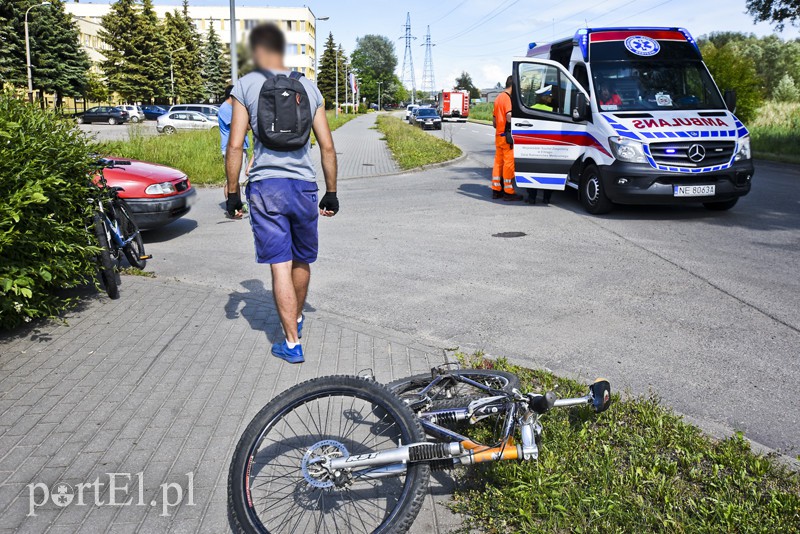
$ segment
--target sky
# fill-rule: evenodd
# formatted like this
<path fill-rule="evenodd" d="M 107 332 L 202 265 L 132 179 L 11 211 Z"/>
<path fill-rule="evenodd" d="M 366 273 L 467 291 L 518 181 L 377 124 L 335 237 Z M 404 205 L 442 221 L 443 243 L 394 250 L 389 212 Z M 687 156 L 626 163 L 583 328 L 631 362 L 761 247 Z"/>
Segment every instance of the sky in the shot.
<path fill-rule="evenodd" d="M 770 24 L 755 24 L 745 10 L 745 0 L 581 0 L 544 2 L 532 0 L 409 0 L 402 2 L 379 0 L 318 0 L 314 2 L 278 0 L 236 0 L 236 6 L 309 6 L 318 17 L 331 17 L 328 21 L 317 22 L 320 47 L 324 36 L 333 31 L 335 41 L 343 45 L 348 54 L 354 49 L 357 37 L 369 33 L 385 35 L 394 41 L 398 58 L 398 76 L 402 65 L 405 47 L 403 39 L 406 13 L 411 13 L 412 35 L 418 38 L 411 43 L 417 88 L 421 87 L 425 50 L 422 45 L 428 24 L 431 32 L 434 72 L 437 88 L 450 88 L 461 71 L 469 72 L 476 86 L 483 88 L 493 86 L 509 75 L 513 56 L 524 55 L 530 42 L 543 43 L 571 35 L 580 27 L 623 26 L 672 26 L 685 27 L 696 37 L 715 31 L 735 31 L 750 32 L 760 36 L 776 33 Z M 799 28 L 789 26 L 780 35 L 788 40 L 800 37 Z M 191 5 L 227 5 L 224 0 L 190 0 Z M 180 0 L 154 0 L 158 4 L 179 4 Z"/>

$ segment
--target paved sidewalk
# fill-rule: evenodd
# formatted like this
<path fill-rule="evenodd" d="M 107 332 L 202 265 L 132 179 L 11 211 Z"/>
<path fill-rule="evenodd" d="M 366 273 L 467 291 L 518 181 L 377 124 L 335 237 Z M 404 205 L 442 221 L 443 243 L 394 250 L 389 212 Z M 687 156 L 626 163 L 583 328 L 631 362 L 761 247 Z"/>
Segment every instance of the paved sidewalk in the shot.
<path fill-rule="evenodd" d="M 445 360 L 441 351 L 418 344 L 405 335 L 309 309 L 303 338 L 308 362 L 298 367 L 283 363 L 267 354 L 270 341 L 279 335 L 280 328 L 272 302 L 265 300 L 262 281 L 246 280 L 241 291 L 231 292 L 172 281 L 124 276 L 122 299 L 115 301 L 99 297 L 86 299 L 80 309 L 66 316 L 67 324 L 50 323 L 0 340 L 0 532 L 66 533 L 71 532 L 193 532 L 212 533 L 229 532 L 226 503 L 228 466 L 237 439 L 253 415 L 276 394 L 294 384 L 313 377 L 372 369 L 380 382 L 425 371 Z M 131 473 L 134 479 L 117 478 L 117 486 L 130 484 L 131 506 L 108 506 L 110 495 L 103 490 L 100 506 L 94 505 L 94 489 L 86 490 L 86 503 L 60 507 L 51 502 L 36 509 L 34 518 L 29 516 L 29 484 L 41 483 L 58 492 L 58 482 L 67 484 L 77 496 L 76 484 L 93 482 L 97 477 L 108 487 L 108 473 Z M 445 506 L 450 490 L 433 483 L 432 493 L 411 532 L 428 534 L 449 531 L 461 523 Z M 179 483 L 185 492 L 183 503 L 162 514 L 162 487 L 165 483 Z M 187 473 L 193 473 L 193 503 L 189 505 Z M 118 492 L 117 502 L 124 502 L 127 494 Z M 142 498 L 136 475 L 141 471 Z"/>
<path fill-rule="evenodd" d="M 352 120 L 332 132 L 335 146 L 338 157 L 338 178 L 343 179 L 383 175 L 400 171 L 379 131 L 374 128 L 378 113 L 368 113 Z M 322 184 L 322 174 L 319 149 L 313 148 L 312 154 L 317 170 L 320 182 Z"/>

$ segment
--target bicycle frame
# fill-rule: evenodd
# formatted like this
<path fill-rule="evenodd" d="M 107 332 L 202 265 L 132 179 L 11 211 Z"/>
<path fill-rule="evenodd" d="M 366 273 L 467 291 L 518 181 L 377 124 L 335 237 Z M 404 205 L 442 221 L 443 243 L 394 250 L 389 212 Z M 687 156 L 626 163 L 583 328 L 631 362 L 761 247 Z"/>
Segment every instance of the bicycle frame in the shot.
<path fill-rule="evenodd" d="M 544 395 L 524 395 L 516 390 L 510 393 L 497 390 L 465 377 L 454 375 L 440 375 L 418 394 L 421 399 L 446 376 L 450 380 L 466 383 L 492 395 L 470 402 L 469 407 L 429 411 L 420 411 L 416 414 L 427 435 L 440 441 L 413 443 L 369 454 L 335 458 L 326 461 L 328 469 L 335 473 L 361 468 L 366 468 L 350 473 L 353 479 L 368 479 L 402 475 L 406 470 L 406 463 L 423 462 L 442 462 L 435 467 L 450 467 L 488 462 L 512 460 L 534 460 L 538 458 L 538 439 L 541 435 L 542 428 L 539 417 L 552 407 L 564 407 L 594 404 L 596 411 L 604 411 L 608 406 L 610 390 L 606 381 L 597 381 L 591 387 L 589 394 L 582 397 L 558 399 L 551 393 Z M 472 425 L 485 417 L 505 415 L 502 437 L 498 445 L 490 446 L 480 443 L 436 423 L 446 422 L 469 421 Z M 520 429 L 521 443 L 516 443 L 514 437 L 516 428 Z"/>
<path fill-rule="evenodd" d="M 115 249 L 120 250 L 129 244 L 140 234 L 139 228 L 126 239 L 123 238 L 120 230 L 119 223 L 116 217 L 112 220 L 108 215 L 102 199 L 99 199 L 98 204 L 97 213 L 101 216 L 103 224 L 107 230 Z"/>

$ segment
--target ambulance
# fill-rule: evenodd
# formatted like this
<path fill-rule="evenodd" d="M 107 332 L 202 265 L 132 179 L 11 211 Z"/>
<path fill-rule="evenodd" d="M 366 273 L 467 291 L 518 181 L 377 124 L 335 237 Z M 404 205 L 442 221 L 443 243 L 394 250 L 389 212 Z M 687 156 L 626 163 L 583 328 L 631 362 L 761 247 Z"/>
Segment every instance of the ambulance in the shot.
<path fill-rule="evenodd" d="M 754 171 L 748 130 L 735 115 L 736 95 L 732 90 L 721 93 L 703 61 L 697 43 L 685 28 L 581 28 L 573 37 L 539 46 L 532 42 L 525 57 L 513 60 L 512 131 L 514 146 L 516 184 L 520 188 L 563 190 L 567 187 L 577 189 L 584 207 L 590 214 L 608 213 L 615 204 L 648 204 L 701 203 L 710 210 L 728 210 L 750 191 Z"/>

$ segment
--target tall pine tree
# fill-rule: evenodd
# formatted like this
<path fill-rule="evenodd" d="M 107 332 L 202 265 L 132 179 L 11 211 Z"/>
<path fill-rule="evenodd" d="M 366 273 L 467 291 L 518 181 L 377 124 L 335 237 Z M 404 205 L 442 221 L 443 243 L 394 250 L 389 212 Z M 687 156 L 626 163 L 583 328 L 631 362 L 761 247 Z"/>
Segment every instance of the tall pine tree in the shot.
<path fill-rule="evenodd" d="M 174 75 L 175 97 L 183 102 L 195 102 L 203 98 L 203 88 L 201 74 L 202 64 L 200 39 L 195 27 L 188 15 L 188 2 L 184 0 L 183 11 L 176 10 L 172 13 L 166 13 L 164 24 L 164 29 L 168 50 L 173 50 L 172 61 Z"/>
<path fill-rule="evenodd" d="M 141 96 L 141 101 L 150 101 L 154 99 L 166 99 L 169 94 L 169 59 L 167 43 L 162 26 L 154 10 L 152 0 L 142 0 L 142 7 L 137 19 L 137 31 L 135 47 L 139 52 L 137 63 L 146 69 L 147 81 L 146 86 L 142 87 Z"/>
<path fill-rule="evenodd" d="M 102 19 L 102 29 L 99 35 L 109 47 L 104 53 L 106 58 L 101 64 L 108 81 L 109 90 L 117 93 L 127 101 L 136 101 L 139 97 L 148 96 L 149 92 L 147 89 L 150 85 L 149 73 L 141 61 L 142 55 L 139 46 L 142 40 L 139 38 L 140 20 L 136 5 L 136 0 L 118 0 L 111 5 L 111 9 Z"/>
<path fill-rule="evenodd" d="M 325 104 L 327 109 L 333 108 L 335 102 L 336 84 L 336 71 L 337 49 L 331 32 L 326 41 L 324 51 L 320 59 L 319 70 L 317 84 L 325 100 Z"/>
<path fill-rule="evenodd" d="M 205 97 L 210 101 L 218 102 L 223 96 L 228 78 L 227 69 L 227 63 L 221 42 L 214 28 L 212 23 L 209 27 L 203 49 L 202 57 L 203 65 L 202 74 Z"/>
<path fill-rule="evenodd" d="M 38 8 L 29 15 L 30 47 L 34 90 L 39 90 L 56 95 L 56 105 L 60 106 L 64 95 L 77 96 L 82 93 L 87 83 L 86 74 L 90 66 L 90 61 L 78 42 L 79 33 L 75 22 L 70 15 L 65 12 L 63 0 L 51 0 L 51 5 Z M 24 44 L 24 12 L 32 4 L 19 0 L 0 0 L 0 75 L 5 82 L 22 87 L 27 86 L 26 59 Z"/>

